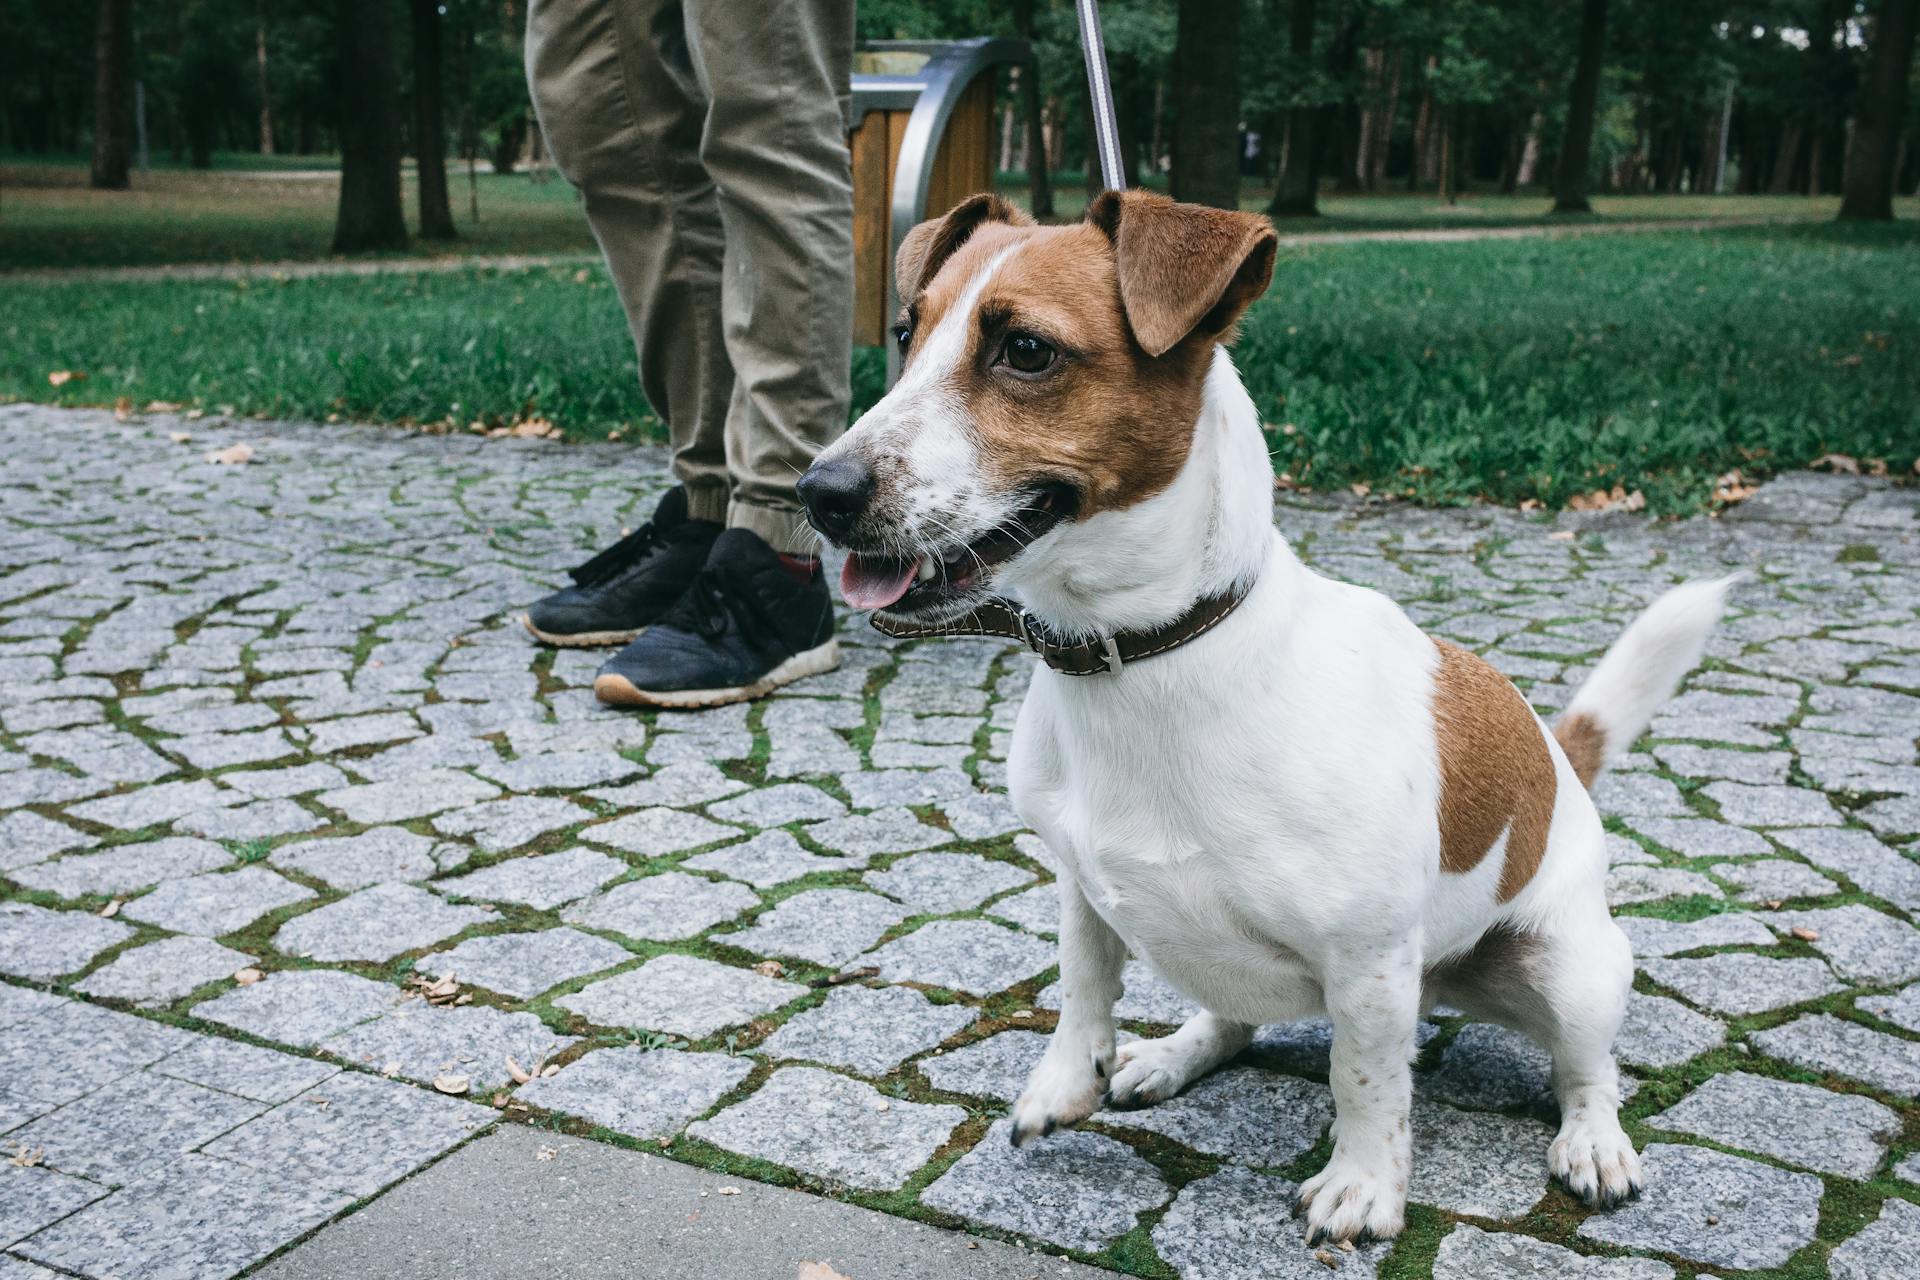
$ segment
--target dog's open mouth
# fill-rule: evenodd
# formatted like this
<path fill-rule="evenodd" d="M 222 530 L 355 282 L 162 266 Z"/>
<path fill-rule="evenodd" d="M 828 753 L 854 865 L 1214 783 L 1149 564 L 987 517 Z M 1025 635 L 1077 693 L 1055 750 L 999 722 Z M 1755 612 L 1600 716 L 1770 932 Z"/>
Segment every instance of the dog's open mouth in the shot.
<path fill-rule="evenodd" d="M 979 591 L 996 565 L 1005 562 L 1076 513 L 1079 495 L 1069 484 L 1044 484 L 1006 521 L 976 539 L 922 552 L 910 558 L 882 552 L 850 551 L 841 575 L 842 594 L 853 608 L 910 613 L 955 602 Z"/>

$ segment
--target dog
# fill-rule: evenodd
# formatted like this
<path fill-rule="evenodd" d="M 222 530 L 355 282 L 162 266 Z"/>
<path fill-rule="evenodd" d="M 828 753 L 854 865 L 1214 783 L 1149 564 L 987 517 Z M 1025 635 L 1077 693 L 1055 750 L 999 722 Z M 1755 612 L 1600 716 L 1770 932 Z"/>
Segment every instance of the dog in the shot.
<path fill-rule="evenodd" d="M 1078 225 L 1042 227 L 994 195 L 977 196 L 910 232 L 897 255 L 902 377 L 802 478 L 799 494 L 815 528 L 848 551 L 842 594 L 893 634 L 1017 634 L 1041 654 L 1014 731 L 1007 772 L 1015 808 L 1050 850 L 1059 883 L 1061 1012 L 1048 1048 L 1012 1111 L 1016 1147 L 1113 1107 L 1165 1100 L 1248 1046 L 1258 1025 L 1329 1015 L 1335 1144 L 1329 1163 L 1297 1192 L 1309 1242 L 1393 1238 L 1402 1228 L 1411 1168 L 1411 1071 L 1418 1020 L 1437 1001 L 1526 1033 L 1550 1052 L 1561 1123 L 1546 1155 L 1551 1174 L 1589 1205 L 1611 1206 L 1640 1193 L 1641 1162 L 1618 1120 L 1618 1076 L 1611 1052 L 1633 974 L 1630 945 L 1607 911 L 1603 830 L 1588 791 L 1610 756 L 1631 744 L 1699 659 L 1728 583 L 1687 583 L 1661 597 L 1626 630 L 1550 730 L 1510 682 L 1472 654 L 1426 635 L 1385 596 L 1310 572 L 1275 528 L 1271 465 L 1257 413 L 1226 351 L 1242 312 L 1270 286 L 1277 238 L 1266 219 L 1133 191 L 1103 193 Z M 1131 952 L 1204 1010 L 1169 1037 L 1117 1046 L 1113 1010 Z"/>

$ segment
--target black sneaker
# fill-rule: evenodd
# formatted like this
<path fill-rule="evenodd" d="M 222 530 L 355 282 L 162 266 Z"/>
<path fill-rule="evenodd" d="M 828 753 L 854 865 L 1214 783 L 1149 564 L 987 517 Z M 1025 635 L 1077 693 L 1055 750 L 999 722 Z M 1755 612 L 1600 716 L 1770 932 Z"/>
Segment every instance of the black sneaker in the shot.
<path fill-rule="evenodd" d="M 522 618 L 526 627 L 537 639 L 555 646 L 582 647 L 625 644 L 633 640 L 679 599 L 700 569 L 722 527 L 716 522 L 687 519 L 686 490 L 677 486 L 663 496 L 652 519 L 609 548 L 568 573 L 575 584 L 535 603 Z"/>
<path fill-rule="evenodd" d="M 729 529 L 716 539 L 705 564 L 679 601 L 642 635 L 599 669 L 593 688 L 601 702 L 618 705 L 694 708 L 751 700 L 802 677 L 833 670 L 839 662 L 830 594 L 818 567 L 806 585 L 796 580 L 765 540 L 745 529 Z"/>

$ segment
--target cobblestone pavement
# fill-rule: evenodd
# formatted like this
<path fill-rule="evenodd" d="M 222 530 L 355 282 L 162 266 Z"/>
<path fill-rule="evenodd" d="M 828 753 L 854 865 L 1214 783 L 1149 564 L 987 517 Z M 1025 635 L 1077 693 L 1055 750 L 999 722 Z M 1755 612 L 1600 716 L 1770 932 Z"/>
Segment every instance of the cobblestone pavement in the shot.
<path fill-rule="evenodd" d="M 512 612 L 651 506 L 664 480 L 659 453 L 628 448 L 434 438 L 373 429 L 149 420 L 14 405 L 0 416 L 0 876 L 0 1252 L 0 1275 L 215 1276 L 237 1272 L 495 1123 L 545 1124 L 1161 1277 L 1426 1276 L 1914 1275 L 1920 1243 L 1920 757 L 1920 494 L 1881 481 L 1798 473 L 1721 518 L 1662 525 L 1621 517 L 1565 535 L 1501 510 L 1421 511 L 1319 499 L 1288 503 L 1280 522 L 1321 570 L 1385 589 L 1432 629 L 1488 653 L 1544 710 L 1559 705 L 1631 614 L 1668 583 L 1738 564 L 1756 571 L 1698 673 L 1599 794 L 1612 831 L 1610 893 L 1643 961 L 1620 1052 L 1652 1186 L 1633 1207 L 1592 1216 L 1547 1183 L 1543 1057 L 1505 1031 L 1440 1015 L 1423 1029 L 1411 1228 L 1397 1244 L 1320 1257 L 1299 1245 L 1287 1194 L 1328 1152 L 1325 1025 L 1272 1026 L 1243 1060 L 1156 1109 L 1110 1115 L 1019 1154 L 1004 1142 L 1004 1113 L 1055 1016 L 1052 876 L 999 789 L 1028 659 L 992 641 L 892 644 L 848 619 L 843 668 L 754 707 L 646 717 L 602 711 L 586 692 L 598 655 L 533 648 Z M 1135 964 L 1121 1011 L 1130 1034 L 1164 1034 L 1186 1001 Z M 252 464 L 211 465 L 208 450 L 246 440 Z"/>

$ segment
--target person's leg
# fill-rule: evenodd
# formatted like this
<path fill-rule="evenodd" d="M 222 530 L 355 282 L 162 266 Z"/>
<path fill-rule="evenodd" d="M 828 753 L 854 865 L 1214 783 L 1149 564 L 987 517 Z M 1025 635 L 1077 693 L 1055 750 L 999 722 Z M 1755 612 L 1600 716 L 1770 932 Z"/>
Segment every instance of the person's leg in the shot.
<path fill-rule="evenodd" d="M 599 241 L 635 340 L 644 396 L 670 432 L 675 475 L 686 488 L 690 519 L 723 522 L 730 490 L 723 433 L 734 381 L 722 332 L 721 305 L 725 235 L 713 180 L 700 161 L 699 150 L 709 110 L 690 58 L 685 9 L 679 0 L 531 0 L 525 55 L 531 95 L 556 166 L 581 193 L 591 228 Z"/>
<path fill-rule="evenodd" d="M 700 160 L 717 185 L 726 245 L 722 290 L 725 343 L 735 377 L 725 430 L 726 459 L 733 489 L 727 524 L 753 531 L 782 553 L 809 554 L 818 546 L 795 497 L 795 485 L 818 451 L 845 430 L 849 401 L 848 364 L 852 338 L 852 193 L 846 130 L 854 31 L 853 0 L 815 0 L 771 8 L 745 0 L 686 0 L 692 64 L 709 104 L 700 144 Z"/>

